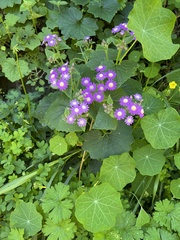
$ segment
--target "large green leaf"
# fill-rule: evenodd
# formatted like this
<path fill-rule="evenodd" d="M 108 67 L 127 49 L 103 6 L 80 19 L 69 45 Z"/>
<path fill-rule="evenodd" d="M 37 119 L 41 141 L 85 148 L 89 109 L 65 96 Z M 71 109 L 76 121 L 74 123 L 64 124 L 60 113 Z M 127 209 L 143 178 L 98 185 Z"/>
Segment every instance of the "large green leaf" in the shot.
<path fill-rule="evenodd" d="M 164 108 L 164 104 L 162 100 L 154 96 L 153 95 L 146 92 L 145 92 L 141 95 L 143 96 L 143 100 L 142 104 L 145 114 L 149 115 L 150 114 L 157 113 Z"/>
<path fill-rule="evenodd" d="M 129 153 L 124 153 L 121 155 L 110 156 L 109 158 L 103 160 L 103 163 L 100 170 L 100 180 L 103 182 L 107 182 L 109 183 L 119 191 L 123 189 L 124 186 L 133 181 L 136 175 L 135 166 L 135 162 L 131 156 L 130 157 Z"/>
<path fill-rule="evenodd" d="M 152 148 L 152 146 L 151 145 L 147 145 L 143 147 L 134 151 L 133 156 L 134 160 L 135 160 L 137 165 L 136 166 L 139 171 L 142 175 L 152 176 L 157 174 L 160 173 L 165 162 L 165 158 L 163 154 L 162 150 Z"/>
<path fill-rule="evenodd" d="M 107 158 L 111 155 L 116 155 L 120 154 L 124 152 L 128 152 L 131 148 L 131 145 L 133 140 L 131 127 L 128 126 L 123 123 L 125 122 L 119 122 L 116 130 L 109 132 L 103 133 L 98 130 L 93 130 L 84 134 L 83 137 L 84 140 L 83 149 L 88 151 L 92 159 L 102 159 Z"/>
<path fill-rule="evenodd" d="M 141 125 L 145 135 L 147 141 L 156 149 L 163 149 L 173 147 L 174 145 L 178 140 L 180 136 L 180 117 L 177 111 L 173 108 L 168 108 L 164 110 L 161 110 L 158 114 L 154 114 L 146 116 L 141 120 Z"/>
<path fill-rule="evenodd" d="M 95 20 L 91 18 L 87 17 L 88 18 L 82 18 L 83 15 L 81 11 L 78 9 L 74 7 L 69 7 L 71 8 L 66 8 L 60 15 L 58 24 L 63 34 L 65 39 L 70 38 L 80 39 L 84 39 L 85 36 L 93 36 L 95 35 L 95 31 L 99 28 L 98 27 Z"/>
<path fill-rule="evenodd" d="M 144 56 L 147 59 L 152 62 L 156 62 L 162 60 L 169 59 L 175 54 L 179 47 L 179 46 L 172 43 L 171 35 L 173 30 L 176 19 L 176 17 L 174 13 L 168 9 L 162 8 L 162 0 L 136 0 L 134 4 L 134 8 L 129 15 L 129 21 L 128 26 L 135 34 L 137 40 L 142 44 Z"/>
<path fill-rule="evenodd" d="M 20 4 L 21 2 L 21 0 L 1 0 L 0 3 L 0 9 L 3 9 L 7 7 L 12 7 L 16 4 Z"/>
<path fill-rule="evenodd" d="M 36 234 L 37 232 L 41 230 L 42 224 L 42 216 L 38 213 L 34 204 L 29 202 L 30 203 L 21 202 L 10 215 L 10 222 L 11 228 L 15 228 L 24 229 L 26 237 L 27 236 L 32 236 Z"/>
<path fill-rule="evenodd" d="M 112 1 L 106 0 L 101 0 L 100 2 L 94 1 L 90 1 L 90 3 L 88 5 L 88 12 L 93 14 L 96 17 L 98 17 L 108 22 L 110 22 L 118 10 L 120 5 L 119 4 L 117 1 L 118 0 L 110 0 Z"/>
<path fill-rule="evenodd" d="M 122 210 L 122 206 L 119 193 L 109 184 L 108 183 L 104 183 L 98 186 L 92 187 L 90 191 L 83 194 L 78 197 L 75 204 L 75 214 L 78 221 L 83 224 L 84 228 L 89 231 L 94 232 L 99 232 L 107 230 L 114 226 L 115 224 L 117 214 L 121 212 Z"/>

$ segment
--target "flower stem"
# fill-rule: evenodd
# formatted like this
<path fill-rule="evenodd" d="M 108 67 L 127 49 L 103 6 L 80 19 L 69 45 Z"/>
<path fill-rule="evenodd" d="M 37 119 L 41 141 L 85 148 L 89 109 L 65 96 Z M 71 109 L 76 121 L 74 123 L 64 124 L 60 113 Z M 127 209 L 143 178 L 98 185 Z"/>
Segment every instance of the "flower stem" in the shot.
<path fill-rule="evenodd" d="M 125 58 L 129 51 L 130 51 L 137 41 L 136 39 L 127 50 L 123 55 L 119 61 L 119 66 L 124 58 Z"/>

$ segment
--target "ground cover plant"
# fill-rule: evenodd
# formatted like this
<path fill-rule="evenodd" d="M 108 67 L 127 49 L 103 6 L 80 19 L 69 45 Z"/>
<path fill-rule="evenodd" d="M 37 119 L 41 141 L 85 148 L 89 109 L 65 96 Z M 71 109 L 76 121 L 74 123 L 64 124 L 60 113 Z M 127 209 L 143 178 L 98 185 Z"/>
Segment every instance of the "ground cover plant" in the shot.
<path fill-rule="evenodd" d="M 53 1 L 47 0 L 0 0 L 0 66 L 1 70 L 0 131 L 0 239 L 15 240 L 72 240 L 142 240 L 180 240 L 180 179 L 179 175 L 180 163 L 180 147 L 179 143 L 180 131 L 180 62 L 179 45 L 180 41 L 179 28 L 180 4 L 178 0 L 163 1 L 159 0 L 92 0 Z"/>

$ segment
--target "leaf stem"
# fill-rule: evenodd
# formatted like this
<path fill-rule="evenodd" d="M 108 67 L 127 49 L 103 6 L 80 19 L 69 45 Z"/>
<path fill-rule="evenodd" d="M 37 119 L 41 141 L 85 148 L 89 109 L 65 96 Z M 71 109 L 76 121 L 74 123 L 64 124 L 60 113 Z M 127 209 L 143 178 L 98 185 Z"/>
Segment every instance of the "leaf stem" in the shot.
<path fill-rule="evenodd" d="M 122 61 L 126 56 L 135 44 L 137 41 L 136 39 L 127 50 L 123 55 L 119 61 L 119 65 L 120 65 Z"/>

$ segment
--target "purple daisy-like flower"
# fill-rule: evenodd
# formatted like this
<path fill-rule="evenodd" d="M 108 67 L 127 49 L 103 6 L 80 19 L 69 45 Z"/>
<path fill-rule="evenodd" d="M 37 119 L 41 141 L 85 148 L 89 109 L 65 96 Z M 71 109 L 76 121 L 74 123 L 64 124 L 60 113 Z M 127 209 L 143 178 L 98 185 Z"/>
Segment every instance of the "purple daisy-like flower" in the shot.
<path fill-rule="evenodd" d="M 138 100 L 136 101 L 141 101 L 142 99 L 142 95 L 137 93 L 133 95 L 134 99 Z"/>
<path fill-rule="evenodd" d="M 68 81 L 71 77 L 72 76 L 68 73 L 64 73 L 62 74 L 61 75 L 61 79 Z"/>
<path fill-rule="evenodd" d="M 106 83 L 105 85 L 106 89 L 111 91 L 116 89 L 117 85 L 118 84 L 114 81 L 110 79 L 106 82 Z"/>
<path fill-rule="evenodd" d="M 52 40 L 49 40 L 47 44 L 49 44 L 47 45 L 52 47 L 56 45 L 57 43 L 58 42 L 54 39 L 50 39 Z"/>
<path fill-rule="evenodd" d="M 101 85 L 101 83 L 97 85 L 98 91 L 100 92 L 104 92 L 106 89 L 104 84 L 102 83 Z"/>
<path fill-rule="evenodd" d="M 51 72 L 49 78 L 50 82 L 51 82 L 55 80 L 57 80 L 58 76 L 58 73 L 54 71 L 53 72 L 52 74 Z"/>
<path fill-rule="evenodd" d="M 94 99 L 92 94 L 91 93 L 87 93 L 83 95 L 84 97 L 84 102 L 88 104 L 91 104 L 92 103 Z"/>
<path fill-rule="evenodd" d="M 122 106 L 126 106 L 130 104 L 131 102 L 132 104 L 132 99 L 130 97 L 126 96 L 122 97 L 119 99 L 120 106 L 121 105 Z"/>
<path fill-rule="evenodd" d="M 131 103 L 127 105 L 127 108 L 130 114 L 135 115 L 139 113 L 140 111 L 140 105 L 139 105 L 136 103 L 131 102 Z"/>
<path fill-rule="evenodd" d="M 80 110 L 81 108 L 82 113 L 84 113 L 88 112 L 89 108 L 88 104 L 84 102 L 83 101 L 80 105 Z"/>
<path fill-rule="evenodd" d="M 75 99 L 74 99 L 70 101 L 70 105 L 71 107 L 75 107 L 79 105 L 79 101 Z"/>
<path fill-rule="evenodd" d="M 128 116 L 125 120 L 126 121 L 124 121 L 126 125 L 131 125 L 134 121 L 134 120 L 132 116 Z"/>
<path fill-rule="evenodd" d="M 111 32 L 114 34 L 118 33 L 121 29 L 119 25 L 117 26 L 116 26 L 113 28 L 112 28 Z"/>
<path fill-rule="evenodd" d="M 112 70 L 108 70 L 106 73 L 107 78 L 110 79 L 114 79 L 116 76 L 116 72 Z"/>
<path fill-rule="evenodd" d="M 78 126 L 82 127 L 86 126 L 87 120 L 88 119 L 83 118 L 79 118 L 77 122 Z"/>
<path fill-rule="evenodd" d="M 62 74 L 67 73 L 68 73 L 69 69 L 67 65 L 62 65 L 62 66 L 58 68 L 58 72 Z"/>
<path fill-rule="evenodd" d="M 137 116 L 138 114 L 140 118 L 143 118 L 144 116 L 144 108 L 143 110 L 142 105 L 141 107 L 140 104 L 138 109 Z"/>
<path fill-rule="evenodd" d="M 85 77 L 81 79 L 81 84 L 84 86 L 88 86 L 88 85 L 91 81 L 92 80 L 88 77 Z"/>
<path fill-rule="evenodd" d="M 43 41 L 42 44 L 46 44 L 46 46 L 52 46 L 52 47 L 56 45 L 58 42 L 59 41 L 61 41 L 61 37 L 60 39 L 56 34 L 50 35 L 52 34 L 47 34 L 49 35 L 45 36 Z"/>
<path fill-rule="evenodd" d="M 87 85 L 86 89 L 90 91 L 90 92 L 94 92 L 96 89 L 96 84 L 95 83 L 91 83 L 91 82 Z"/>
<path fill-rule="evenodd" d="M 81 115 L 82 113 L 82 111 L 80 107 L 78 106 L 74 106 L 76 107 L 72 107 L 71 110 L 71 114 L 75 115 L 73 116 Z"/>
<path fill-rule="evenodd" d="M 98 72 L 101 72 L 105 70 L 106 68 L 107 67 L 103 65 L 100 65 L 94 69 Z"/>
<path fill-rule="evenodd" d="M 104 99 L 104 94 L 102 92 L 98 92 L 94 94 L 94 100 L 96 100 L 98 102 L 102 102 Z"/>
<path fill-rule="evenodd" d="M 51 81 L 50 80 L 51 86 L 52 87 L 57 87 L 57 81 L 55 80 Z"/>
<path fill-rule="evenodd" d="M 67 89 L 68 85 L 67 81 L 63 80 L 65 79 L 60 79 L 59 81 L 58 79 L 57 86 L 61 91 L 62 91 Z"/>
<path fill-rule="evenodd" d="M 70 114 L 67 118 L 66 121 L 67 123 L 72 124 L 74 123 L 76 119 L 75 119 L 74 115 Z"/>
<path fill-rule="evenodd" d="M 124 119 L 126 115 L 126 113 L 125 109 L 121 108 L 117 108 L 119 109 L 116 109 L 114 113 L 114 117 L 118 120 Z"/>
<path fill-rule="evenodd" d="M 98 72 L 96 75 L 96 79 L 100 81 L 104 80 L 106 77 L 106 73 L 102 72 Z"/>

